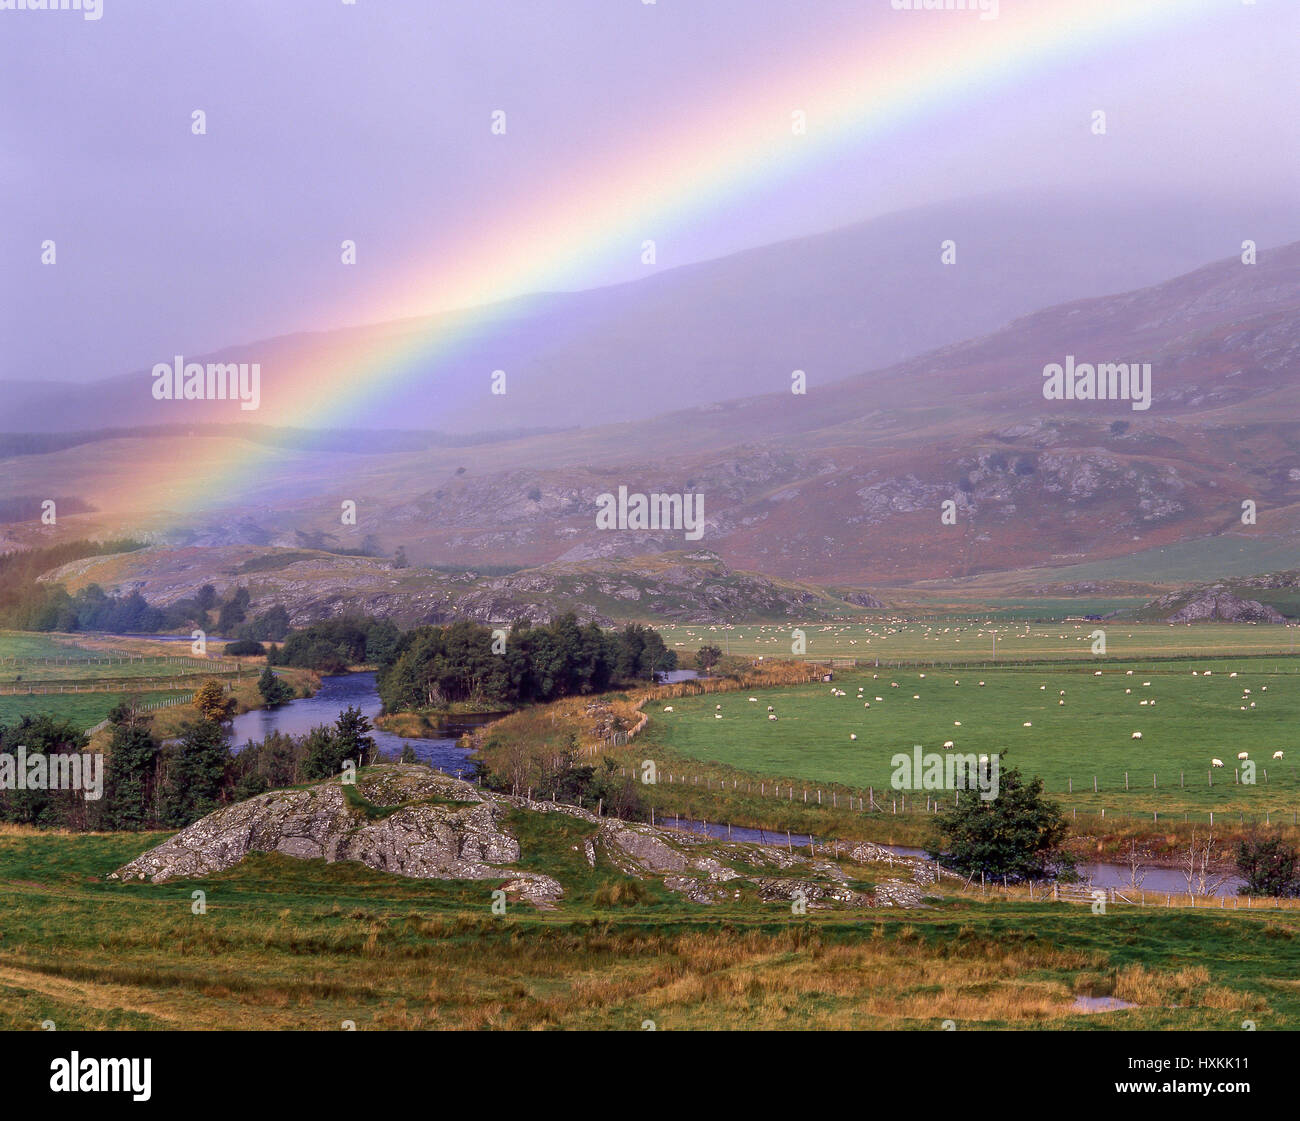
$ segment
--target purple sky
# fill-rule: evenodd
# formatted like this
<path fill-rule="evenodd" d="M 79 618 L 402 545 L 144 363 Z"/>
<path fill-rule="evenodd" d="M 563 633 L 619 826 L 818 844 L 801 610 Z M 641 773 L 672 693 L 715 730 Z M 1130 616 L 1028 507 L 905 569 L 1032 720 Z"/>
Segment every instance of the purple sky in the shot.
<path fill-rule="evenodd" d="M 0 176 L 5 208 L 0 230 L 0 378 L 90 380 L 146 367 L 184 338 L 187 352 L 348 321 L 349 291 L 416 262 L 432 262 L 451 232 L 546 178 L 556 164 L 625 149 L 638 133 L 657 128 L 775 63 L 805 65 L 812 79 L 824 45 L 885 30 L 901 16 L 884 0 L 479 0 L 468 3 L 433 0 L 221 0 L 104 0 L 104 18 L 91 23 L 74 13 L 0 12 Z M 1296 198 L 1300 177 L 1294 122 L 1295 64 L 1300 8 L 1296 0 L 1224 1 L 1222 15 L 1059 71 L 1030 89 L 988 91 L 878 148 L 838 154 L 832 166 L 812 163 L 798 179 L 734 199 L 726 210 L 660 234 L 672 252 L 661 264 L 682 264 L 944 198 L 1038 186 Z M 593 262 L 584 287 L 642 275 L 631 257 Z M 1095 105 L 1107 108 L 1113 126 L 1104 149 L 1081 140 L 1080 122 Z M 509 149 L 493 144 L 486 117 L 496 107 L 511 112 Z M 338 243 L 348 236 L 364 247 L 355 272 L 338 267 Z M 39 245 L 48 237 L 58 244 L 58 266 L 40 266 Z M 208 136 L 190 136 L 190 111 L 207 111 Z"/>

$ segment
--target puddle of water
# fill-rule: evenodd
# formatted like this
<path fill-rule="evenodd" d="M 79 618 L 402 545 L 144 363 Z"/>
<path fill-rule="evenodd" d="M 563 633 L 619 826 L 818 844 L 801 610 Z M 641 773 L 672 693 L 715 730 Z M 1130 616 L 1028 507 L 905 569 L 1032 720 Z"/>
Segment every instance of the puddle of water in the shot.
<path fill-rule="evenodd" d="M 1072 1011 L 1087 1013 L 1096 1013 L 1113 1011 L 1136 1007 L 1134 1003 L 1110 996 L 1090 996 L 1078 995 L 1071 1006 Z"/>

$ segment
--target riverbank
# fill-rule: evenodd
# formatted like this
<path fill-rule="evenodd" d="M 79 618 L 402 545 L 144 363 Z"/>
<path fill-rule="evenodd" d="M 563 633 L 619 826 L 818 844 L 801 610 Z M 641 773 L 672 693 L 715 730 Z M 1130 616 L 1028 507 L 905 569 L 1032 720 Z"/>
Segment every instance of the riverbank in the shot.
<path fill-rule="evenodd" d="M 375 727 L 393 735 L 408 739 L 440 739 L 445 737 L 447 724 L 469 718 L 499 719 L 516 710 L 509 706 L 496 707 L 457 702 L 442 708 L 377 714 L 372 721 Z"/>

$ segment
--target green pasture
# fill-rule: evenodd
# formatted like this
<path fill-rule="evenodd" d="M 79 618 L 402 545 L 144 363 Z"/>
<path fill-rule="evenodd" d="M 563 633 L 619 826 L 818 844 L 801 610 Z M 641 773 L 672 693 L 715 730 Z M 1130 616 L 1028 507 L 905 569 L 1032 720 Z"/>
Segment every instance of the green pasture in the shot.
<path fill-rule="evenodd" d="M 982 618 L 932 622 L 808 623 L 783 625 L 727 624 L 666 624 L 657 626 L 669 649 L 675 650 L 685 665 L 692 665 L 694 651 L 704 644 L 716 645 L 727 654 L 756 658 L 856 658 L 860 664 L 894 660 L 986 664 L 1015 660 L 1093 660 L 1094 632 L 1104 630 L 1108 659 L 1251 656 L 1294 653 L 1297 627 L 1286 625 L 1221 624 L 1179 625 L 1101 621 L 1038 623 L 987 622 Z"/>
<path fill-rule="evenodd" d="M 104 720 L 113 708 L 128 697 L 126 692 L 84 692 L 70 693 L 0 695 L 0 724 L 13 724 L 24 716 L 46 714 L 71 721 L 78 726 L 89 728 Z M 178 691 L 163 691 L 128 694 L 140 699 L 142 703 L 149 704 L 188 694 L 190 690 Z"/>
<path fill-rule="evenodd" d="M 836 671 L 834 683 L 688 697 L 647 707 L 652 720 L 636 748 L 643 754 L 657 743 L 672 757 L 706 761 L 755 775 L 890 792 L 896 752 L 911 753 L 915 744 L 940 753 L 949 740 L 958 752 L 999 756 L 1030 774 L 1043 776 L 1049 793 L 1074 796 L 1066 805 L 1131 807 L 1134 811 L 1225 810 L 1300 812 L 1300 675 L 1291 661 L 1221 660 L 1203 663 L 1107 663 L 1098 677 L 1092 667 Z M 1233 781 L 1241 750 L 1257 765 L 1254 786 Z M 1210 766 L 1214 757 L 1224 760 L 1222 770 Z M 768 720 L 769 704 L 779 719 Z"/>

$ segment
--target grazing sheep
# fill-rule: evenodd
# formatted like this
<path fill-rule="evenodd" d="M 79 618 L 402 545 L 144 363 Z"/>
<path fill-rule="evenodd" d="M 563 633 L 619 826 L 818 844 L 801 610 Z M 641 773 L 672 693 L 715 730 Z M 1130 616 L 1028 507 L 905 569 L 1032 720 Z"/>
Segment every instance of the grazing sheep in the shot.
<path fill-rule="evenodd" d="M 978 684 L 979 687 L 983 687 L 985 686 L 985 682 L 983 681 L 979 681 Z"/>
<path fill-rule="evenodd" d="M 1211 763 L 1213 768 L 1221 768 L 1225 765 L 1222 760 L 1217 758 L 1212 758 Z"/>
<path fill-rule="evenodd" d="M 714 712 L 716 713 L 714 715 L 715 719 L 722 719 L 723 717 L 721 713 Z"/>
<path fill-rule="evenodd" d="M 1248 759 L 1248 752 L 1242 751 L 1237 754 L 1237 758 L 1240 760 L 1244 760 Z"/>
<path fill-rule="evenodd" d="M 769 721 L 776 721 L 778 718 L 776 714 L 770 713 L 768 716 Z"/>
<path fill-rule="evenodd" d="M 857 739 L 857 735 L 852 733 L 850 735 L 850 740 L 852 741 L 856 741 Z"/>
<path fill-rule="evenodd" d="M 954 726 L 957 727 L 963 726 L 961 721 L 954 721 Z"/>
<path fill-rule="evenodd" d="M 943 745 L 945 749 L 951 749 L 955 747 L 954 741 L 948 740 L 950 741 L 945 741 L 944 745 Z"/>
<path fill-rule="evenodd" d="M 1023 727 L 1028 728 L 1032 727 L 1032 723 L 1030 722 L 1024 722 Z"/>
<path fill-rule="evenodd" d="M 758 698 L 752 696 L 748 698 L 748 703 L 757 703 Z"/>
<path fill-rule="evenodd" d="M 774 712 L 774 706 L 770 705 L 768 707 L 767 705 L 767 710 L 770 714 L 770 712 Z"/>
<path fill-rule="evenodd" d="M 1283 750 L 1279 750 L 1274 752 L 1272 756 L 1273 760 L 1279 760 L 1283 758 Z"/>
<path fill-rule="evenodd" d="M 666 712 L 673 712 L 674 710 L 673 706 L 666 706 L 663 711 Z"/>
<path fill-rule="evenodd" d="M 1136 731 L 1132 733 L 1131 739 L 1135 740 L 1139 740 L 1143 739 L 1141 731 Z"/>

